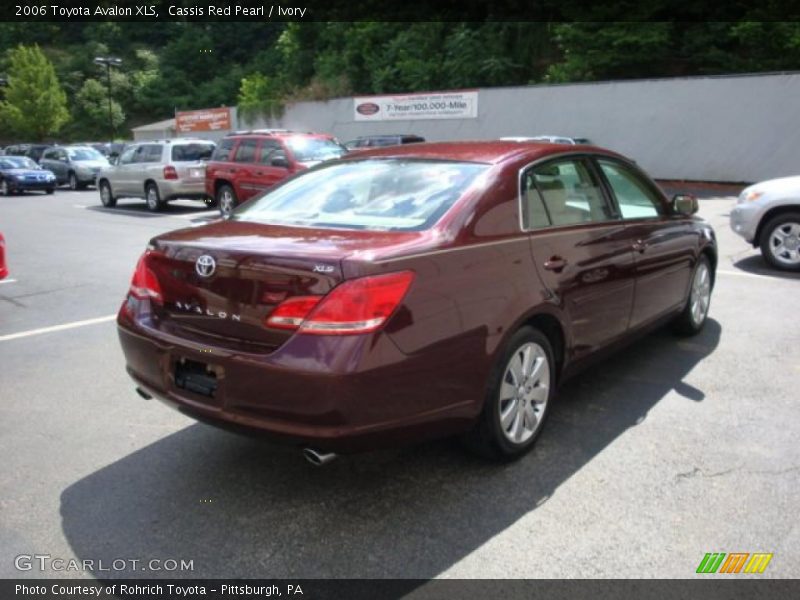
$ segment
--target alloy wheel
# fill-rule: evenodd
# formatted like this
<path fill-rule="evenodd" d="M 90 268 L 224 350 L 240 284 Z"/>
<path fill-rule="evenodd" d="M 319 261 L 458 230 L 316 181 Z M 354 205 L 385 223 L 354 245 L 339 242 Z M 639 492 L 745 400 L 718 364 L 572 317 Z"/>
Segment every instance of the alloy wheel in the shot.
<path fill-rule="evenodd" d="M 76 191 L 78 188 L 78 183 L 76 175 L 72 172 L 69 177 L 69 186 L 71 190 Z"/>
<path fill-rule="evenodd" d="M 776 262 L 792 267 L 800 266 L 800 223 L 790 221 L 782 223 L 773 229 L 769 238 L 769 250 Z"/>
<path fill-rule="evenodd" d="M 693 280 L 690 301 L 690 313 L 693 324 L 698 327 L 703 323 L 707 315 L 710 302 L 711 288 L 711 278 L 708 266 L 705 262 L 700 262 L 696 270 Z"/>
<path fill-rule="evenodd" d="M 4 196 L 8 196 L 9 194 L 9 188 L 7 182 L 3 179 L 1 183 L 0 181 L 0 194 Z"/>
<path fill-rule="evenodd" d="M 219 205 L 221 213 L 225 216 L 229 216 L 232 212 L 234 207 L 233 193 L 228 189 L 226 189 L 221 192 Z"/>
<path fill-rule="evenodd" d="M 534 435 L 542 422 L 549 396 L 550 378 L 550 367 L 547 354 L 541 346 L 531 341 L 519 347 L 511 356 L 503 375 L 501 382 L 498 406 L 501 430 L 506 438 L 511 442 L 518 445 L 524 443 Z"/>

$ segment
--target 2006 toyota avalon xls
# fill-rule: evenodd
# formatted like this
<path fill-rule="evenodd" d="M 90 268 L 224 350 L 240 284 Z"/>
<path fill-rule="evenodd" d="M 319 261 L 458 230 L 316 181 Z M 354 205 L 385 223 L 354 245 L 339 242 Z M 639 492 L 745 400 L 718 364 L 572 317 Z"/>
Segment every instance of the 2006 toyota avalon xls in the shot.
<path fill-rule="evenodd" d="M 697 202 L 692 196 L 667 197 L 633 162 L 596 147 L 509 142 L 412 144 L 368 151 L 313 168 L 236 210 L 230 219 L 168 233 L 153 239 L 136 267 L 129 292 L 117 319 L 128 370 L 143 397 L 157 397 L 201 421 L 268 434 L 304 448 L 307 459 L 322 464 L 338 453 L 460 433 L 477 451 L 500 458 L 516 457 L 529 449 L 540 432 L 558 385 L 600 351 L 669 320 L 682 333 L 698 333 L 706 319 L 717 259 L 714 232 L 696 215 Z"/>

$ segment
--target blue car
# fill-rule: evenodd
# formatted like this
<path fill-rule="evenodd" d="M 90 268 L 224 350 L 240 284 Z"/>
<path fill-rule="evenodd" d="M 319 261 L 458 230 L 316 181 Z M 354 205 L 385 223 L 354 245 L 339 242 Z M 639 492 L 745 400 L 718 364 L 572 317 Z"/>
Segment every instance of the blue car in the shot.
<path fill-rule="evenodd" d="M 49 194 L 53 194 L 57 184 L 55 175 L 50 171 L 42 168 L 29 158 L 17 156 L 0 156 L 0 195 L 6 196 L 27 191 L 43 191 Z"/>

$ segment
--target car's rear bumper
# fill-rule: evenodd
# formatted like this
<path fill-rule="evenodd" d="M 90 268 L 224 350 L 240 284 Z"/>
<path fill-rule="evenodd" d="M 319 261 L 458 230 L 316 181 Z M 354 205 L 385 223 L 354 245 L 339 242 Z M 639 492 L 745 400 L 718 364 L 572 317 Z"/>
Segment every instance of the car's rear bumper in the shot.
<path fill-rule="evenodd" d="M 461 432 L 469 428 L 479 412 L 483 395 L 482 386 L 475 386 L 475 368 L 468 363 L 448 360 L 451 367 L 444 370 L 428 356 L 410 357 L 402 353 L 386 335 L 366 336 L 295 336 L 271 354 L 255 355 L 208 347 L 163 333 L 141 321 L 134 321 L 120 312 L 118 330 L 129 374 L 143 391 L 194 418 L 226 428 L 252 431 L 282 442 L 328 451 L 344 453 L 398 445 Z M 187 390 L 176 385 L 176 366 L 181 359 L 208 364 L 216 372 L 218 387 L 213 399 Z"/>
<path fill-rule="evenodd" d="M 197 180 L 163 180 L 158 182 L 159 191 L 162 198 L 166 200 L 183 198 L 188 199 L 203 199 L 207 197 L 204 179 Z"/>

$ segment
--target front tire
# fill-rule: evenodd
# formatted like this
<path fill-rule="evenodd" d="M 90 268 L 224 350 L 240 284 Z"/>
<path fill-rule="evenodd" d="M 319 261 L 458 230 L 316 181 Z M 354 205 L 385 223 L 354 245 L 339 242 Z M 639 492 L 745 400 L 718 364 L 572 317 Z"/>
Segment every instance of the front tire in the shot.
<path fill-rule="evenodd" d="M 79 183 L 76 175 L 74 172 L 70 172 L 68 178 L 68 182 L 70 190 L 75 191 L 77 191 L 79 187 Z"/>
<path fill-rule="evenodd" d="M 47 188 L 46 190 L 46 194 L 50 195 L 54 194 L 55 190 L 55 188 Z"/>
<path fill-rule="evenodd" d="M 230 185 L 224 184 L 218 188 L 216 195 L 216 201 L 219 208 L 220 212 L 223 217 L 229 217 L 234 209 L 238 204 L 238 199 L 234 190 Z"/>
<path fill-rule="evenodd" d="M 102 180 L 99 185 L 99 191 L 102 205 L 107 208 L 112 208 L 116 206 L 116 199 L 114 196 L 111 188 L 109 182 Z"/>
<path fill-rule="evenodd" d="M 800 271 L 800 213 L 791 212 L 779 215 L 767 222 L 763 228 L 760 241 L 760 249 L 763 257 L 769 265 L 775 268 L 788 271 Z"/>
<path fill-rule="evenodd" d="M 0 181 L 0 195 L 5 196 L 7 196 L 6 197 L 11 195 L 11 191 L 10 187 L 5 179 L 1 180 Z"/>
<path fill-rule="evenodd" d="M 681 335 L 690 336 L 698 334 L 703 328 L 707 320 L 707 316 L 710 304 L 713 279 L 710 262 L 707 256 L 701 255 L 696 264 L 686 305 L 674 323 L 674 331 Z"/>
<path fill-rule="evenodd" d="M 157 185 L 151 182 L 146 185 L 145 190 L 146 202 L 148 210 L 152 212 L 159 212 L 163 207 L 163 205 Z"/>
<path fill-rule="evenodd" d="M 477 424 L 465 437 L 466 445 L 479 455 L 497 460 L 512 460 L 520 457 L 531 449 L 542 430 L 554 395 L 556 377 L 554 355 L 550 341 L 539 329 L 526 326 L 517 331 L 510 339 L 490 375 L 484 407 Z"/>

